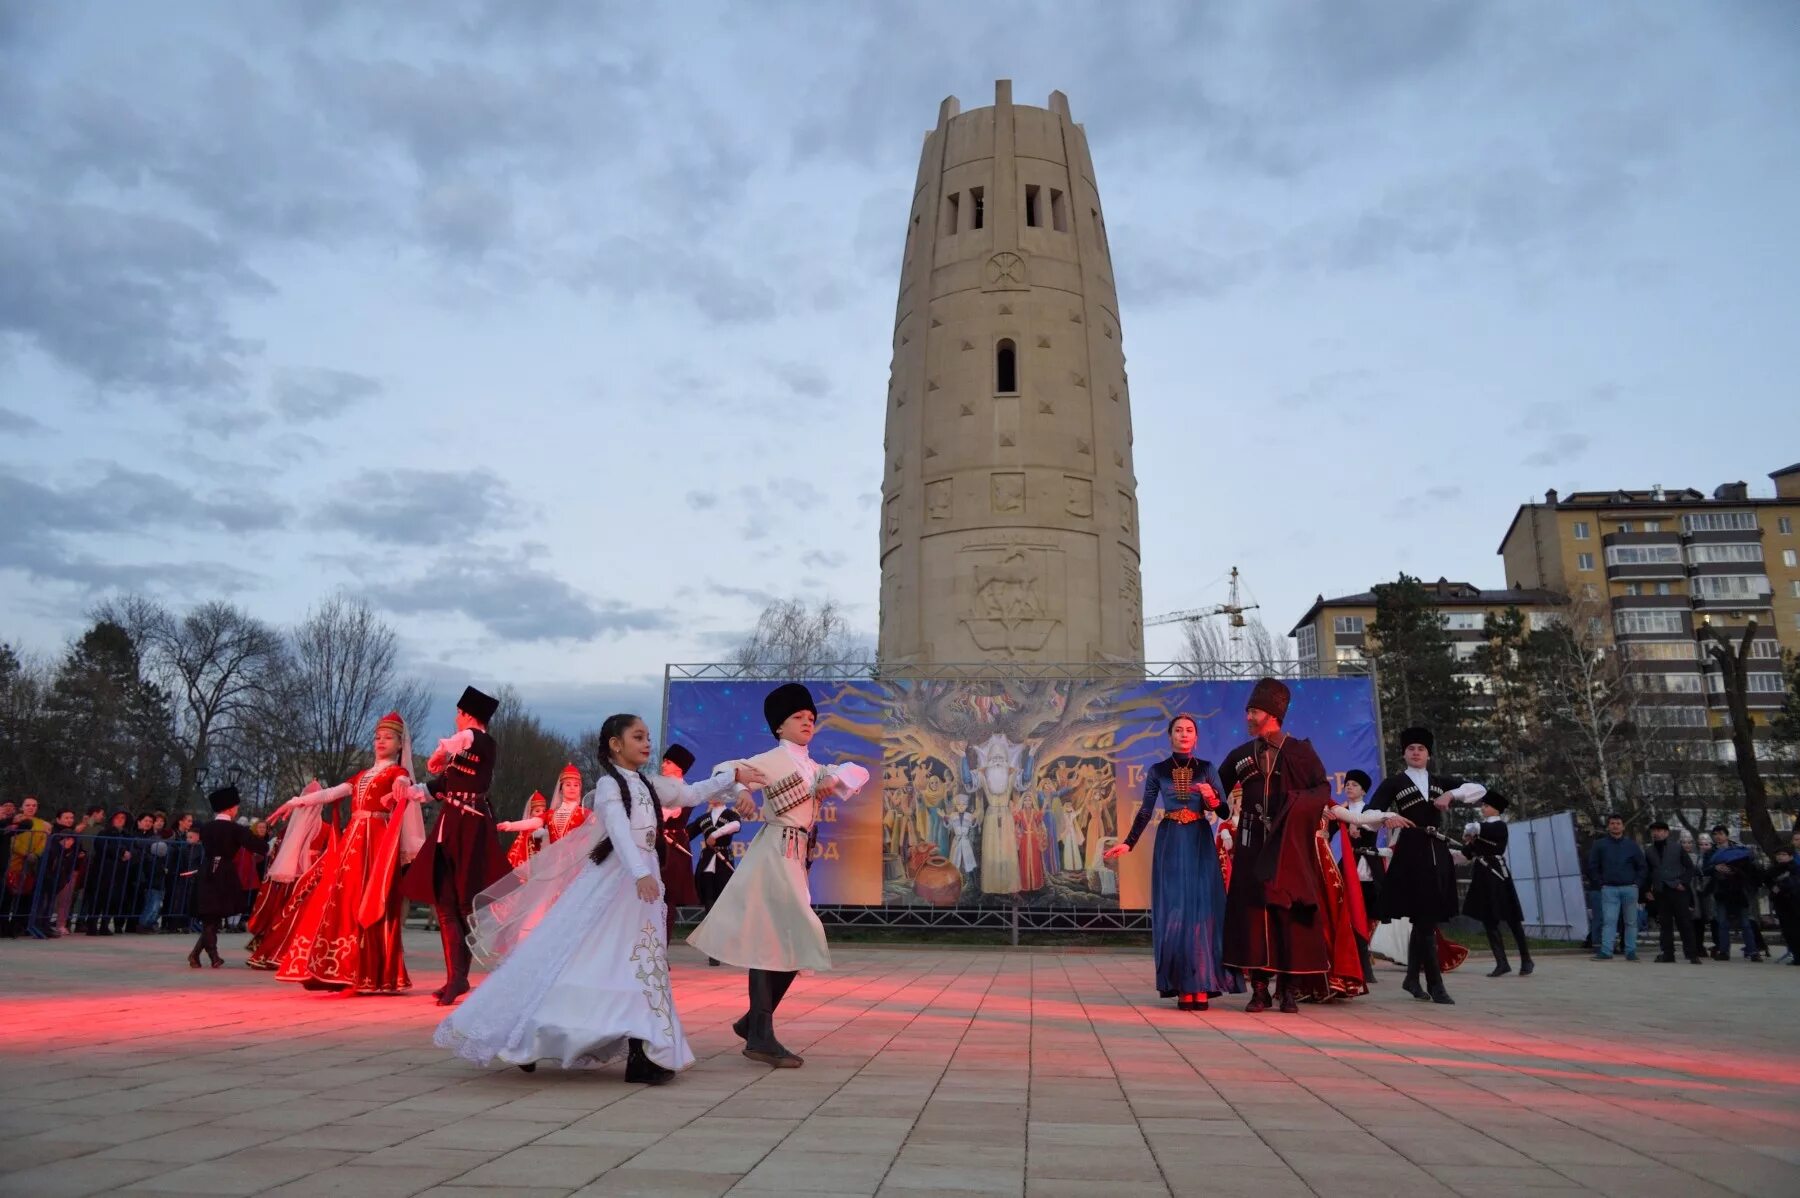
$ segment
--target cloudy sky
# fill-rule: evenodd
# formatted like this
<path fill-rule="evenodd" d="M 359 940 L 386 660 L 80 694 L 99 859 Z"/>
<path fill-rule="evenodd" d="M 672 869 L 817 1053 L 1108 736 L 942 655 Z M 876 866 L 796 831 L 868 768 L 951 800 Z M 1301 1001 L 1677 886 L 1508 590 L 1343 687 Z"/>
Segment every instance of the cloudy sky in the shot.
<path fill-rule="evenodd" d="M 303 0 L 283 5 L 0 2 L 0 639 L 54 653 L 104 593 L 142 589 L 177 604 L 221 595 L 283 623 L 340 587 L 377 603 L 401 631 L 411 665 L 443 685 L 510 682 L 564 727 L 591 725 L 616 702 L 652 708 L 664 661 L 711 660 L 737 641 L 770 595 L 836 596 L 873 637 L 883 402 L 898 266 L 920 141 L 946 94 L 976 108 L 1008 77 L 1021 104 L 1063 89 L 1091 139 L 1113 243 L 1133 385 L 1147 609 L 1152 613 L 1220 601 L 1233 563 L 1280 632 L 1320 593 L 1361 589 L 1400 570 L 1501 584 L 1495 548 L 1515 506 L 1548 488 L 1753 483 L 1799 457 L 1800 8 L 1780 0 L 1704 5 L 1509 3 L 602 4 L 524 0 L 418 6 Z M 1175 648 L 1167 629 L 1151 632 L 1151 657 Z"/>

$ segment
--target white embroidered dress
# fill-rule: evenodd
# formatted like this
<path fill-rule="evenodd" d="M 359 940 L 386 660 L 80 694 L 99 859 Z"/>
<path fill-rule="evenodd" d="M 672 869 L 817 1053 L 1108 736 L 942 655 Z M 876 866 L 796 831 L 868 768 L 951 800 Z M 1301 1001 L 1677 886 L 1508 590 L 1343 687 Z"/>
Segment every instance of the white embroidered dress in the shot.
<path fill-rule="evenodd" d="M 641 1039 L 652 1062 L 679 1071 L 695 1061 L 675 1009 L 668 974 L 664 904 L 638 898 L 636 880 L 658 877 L 654 846 L 662 804 L 694 807 L 733 785 L 729 775 L 690 786 L 675 779 L 656 777 L 654 796 L 641 774 L 624 773 L 632 801 L 628 814 L 611 777 L 603 774 L 594 791 L 596 818 L 588 820 L 478 897 L 472 939 L 476 954 L 486 961 L 501 955 L 499 966 L 436 1028 L 434 1043 L 484 1067 L 495 1061 L 517 1065 L 550 1059 L 566 1069 L 597 1067 L 625 1055 L 628 1039 Z M 613 854 L 597 867 L 587 858 L 596 844 L 610 836 Z"/>

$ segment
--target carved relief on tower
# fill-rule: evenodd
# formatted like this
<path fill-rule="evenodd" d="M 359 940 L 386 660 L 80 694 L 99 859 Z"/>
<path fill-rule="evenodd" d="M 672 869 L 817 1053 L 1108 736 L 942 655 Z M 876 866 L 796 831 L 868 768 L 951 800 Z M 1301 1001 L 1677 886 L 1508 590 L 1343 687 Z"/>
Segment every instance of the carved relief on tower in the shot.
<path fill-rule="evenodd" d="M 1029 287 L 1027 261 L 1021 254 L 1011 251 L 1003 251 L 990 256 L 984 267 L 984 291 L 1024 290 Z"/>
<path fill-rule="evenodd" d="M 962 623 L 980 653 L 1012 659 L 1042 653 L 1063 622 L 1064 568 L 1062 553 L 1051 546 L 1036 544 L 989 543 L 965 547 L 957 556 L 956 577 L 963 614 Z"/>
<path fill-rule="evenodd" d="M 886 502 L 884 513 L 884 528 L 885 534 L 889 539 L 898 538 L 900 531 L 900 519 L 899 496 L 891 496 Z"/>
<path fill-rule="evenodd" d="M 1090 480 L 1074 476 L 1064 476 L 1065 500 L 1065 512 L 1069 515 L 1083 519 L 1090 519 L 1093 514 L 1093 486 Z"/>
<path fill-rule="evenodd" d="M 1135 502 L 1133 496 L 1127 492 L 1121 490 L 1118 494 L 1118 510 L 1120 531 L 1129 536 L 1135 536 Z"/>
<path fill-rule="evenodd" d="M 996 472 L 991 475 L 992 511 L 997 514 L 1020 514 L 1025 511 L 1026 499 L 1026 481 L 1024 473 L 1008 472 Z"/>
<path fill-rule="evenodd" d="M 1125 619 L 1127 643 L 1134 650 L 1141 650 L 1143 643 L 1141 581 L 1138 564 L 1126 558 L 1122 563 L 1121 580 L 1119 595 Z"/>
<path fill-rule="evenodd" d="M 927 484 L 925 490 L 927 518 L 932 521 L 943 521 L 951 518 L 953 506 L 953 481 L 949 479 L 938 479 Z"/>

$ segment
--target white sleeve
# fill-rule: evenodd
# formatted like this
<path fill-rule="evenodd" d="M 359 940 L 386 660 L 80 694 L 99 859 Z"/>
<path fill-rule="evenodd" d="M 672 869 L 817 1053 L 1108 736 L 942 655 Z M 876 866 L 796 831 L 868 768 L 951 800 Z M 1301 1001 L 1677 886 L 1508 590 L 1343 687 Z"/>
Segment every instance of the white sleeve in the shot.
<path fill-rule="evenodd" d="M 729 834 L 734 834 L 741 829 L 741 822 L 737 820 L 732 820 L 714 829 L 704 838 L 711 841 Z"/>
<path fill-rule="evenodd" d="M 1362 827 L 1373 827 L 1383 824 L 1390 813 L 1365 809 L 1361 813 L 1351 812 L 1344 805 L 1335 805 L 1328 809 L 1328 814 L 1341 822 Z"/>
<path fill-rule="evenodd" d="M 658 801 L 663 805 L 671 807 L 688 808 L 704 805 L 714 796 L 726 792 L 735 786 L 734 772 L 715 772 L 709 779 L 695 784 L 689 784 L 680 779 L 659 775 L 652 776 L 650 781 Z M 736 763 L 730 763 L 734 771 Z"/>
<path fill-rule="evenodd" d="M 350 796 L 354 787 L 347 782 L 335 786 L 296 796 L 288 801 L 296 807 L 322 806 Z"/>
<path fill-rule="evenodd" d="M 841 797 L 847 798 L 856 794 L 868 783 L 869 775 L 867 769 L 856 763 L 852 762 L 826 766 L 820 772 L 843 789 Z"/>
<path fill-rule="evenodd" d="M 1485 797 L 1487 789 L 1482 783 L 1470 781 L 1448 792 L 1450 799 L 1455 802 L 1466 804 L 1475 804 Z"/>
<path fill-rule="evenodd" d="M 623 804 L 617 783 L 609 776 L 604 776 L 597 782 L 594 792 L 595 810 L 601 817 L 613 846 L 613 856 L 623 860 L 634 877 L 641 879 L 650 875 L 651 870 L 635 842 L 629 816 Z"/>

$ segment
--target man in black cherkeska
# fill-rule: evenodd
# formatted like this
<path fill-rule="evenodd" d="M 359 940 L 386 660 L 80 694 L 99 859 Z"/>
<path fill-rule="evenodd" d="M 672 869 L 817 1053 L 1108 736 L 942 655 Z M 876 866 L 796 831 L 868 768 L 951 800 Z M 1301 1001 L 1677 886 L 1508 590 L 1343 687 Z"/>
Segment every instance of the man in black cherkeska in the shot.
<path fill-rule="evenodd" d="M 1449 1005 L 1453 1003 L 1443 984 L 1437 949 L 1437 925 L 1459 914 L 1452 845 L 1442 830 L 1442 814 L 1452 802 L 1473 804 L 1487 793 L 1484 785 L 1429 772 L 1434 739 L 1430 729 L 1410 726 L 1400 734 L 1404 771 L 1384 778 L 1367 800 L 1369 809 L 1400 814 L 1414 824 L 1391 837 L 1392 853 L 1383 881 L 1380 915 L 1385 920 L 1409 919 L 1411 924 L 1404 989 L 1416 999 Z"/>
<path fill-rule="evenodd" d="M 449 1006 L 469 991 L 468 974 L 472 959 L 467 940 L 475 896 L 509 872 L 488 796 L 497 759 L 497 744 L 486 728 L 498 707 L 498 700 L 469 686 L 457 703 L 456 734 L 440 742 L 426 764 L 431 777 L 425 788 L 442 806 L 421 850 L 408 869 L 400 891 L 405 899 L 433 904 L 438 919 L 446 966 L 445 986 L 433 993 L 440 1005 Z"/>
<path fill-rule="evenodd" d="M 211 792 L 207 799 L 216 817 L 199 829 L 201 855 L 197 892 L 196 912 L 201 922 L 200 935 L 188 957 L 190 968 L 201 969 L 200 956 L 205 951 L 214 969 L 222 967 L 223 961 L 218 950 L 218 931 L 222 919 L 241 913 L 245 896 L 237 865 L 237 852 L 265 853 L 268 847 L 267 841 L 235 821 L 241 795 L 234 785 Z"/>

